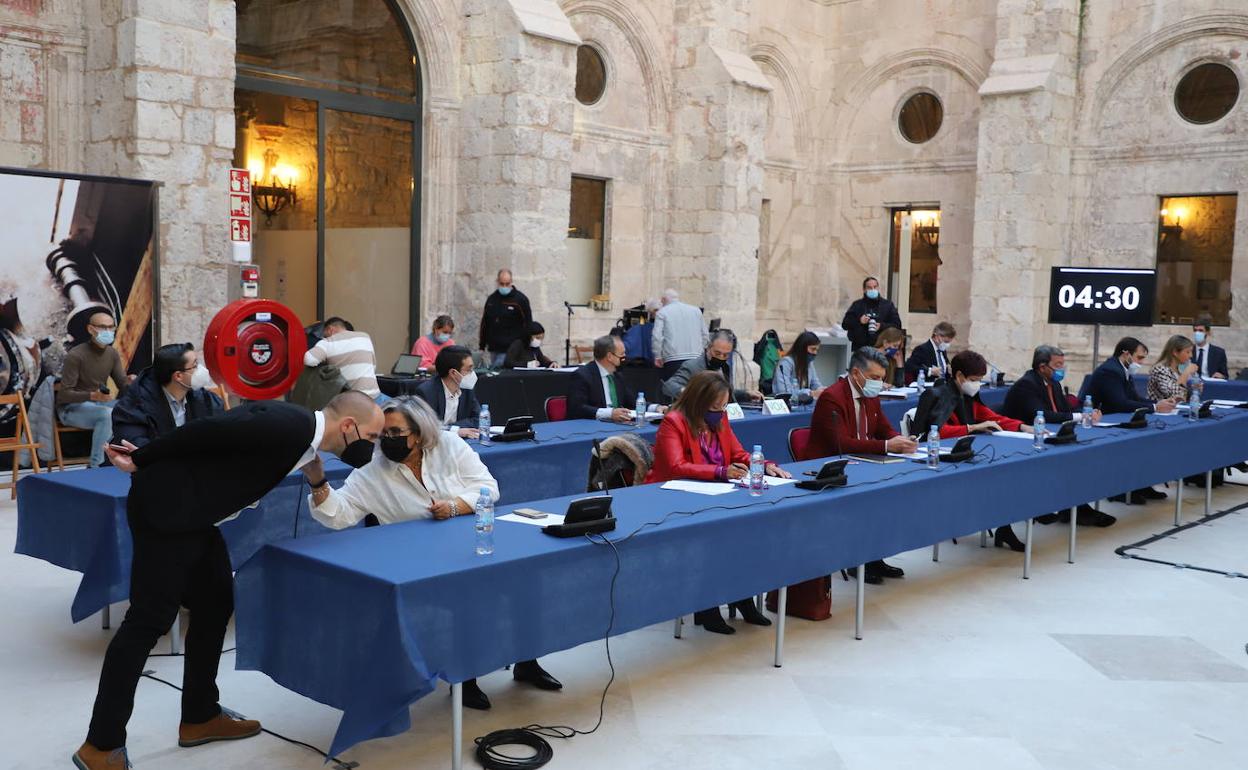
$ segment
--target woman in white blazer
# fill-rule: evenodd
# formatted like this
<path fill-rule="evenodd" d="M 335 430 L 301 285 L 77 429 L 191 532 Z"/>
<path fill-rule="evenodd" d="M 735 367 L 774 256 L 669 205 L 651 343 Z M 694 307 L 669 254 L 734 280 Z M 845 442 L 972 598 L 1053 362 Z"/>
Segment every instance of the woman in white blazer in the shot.
<path fill-rule="evenodd" d="M 389 401 L 384 407 L 385 423 L 379 442 L 382 456 L 351 472 L 343 486 L 335 490 L 326 484 L 313 488 L 309 506 L 314 519 L 335 530 L 350 527 L 371 515 L 379 525 L 418 519 L 444 520 L 455 516 L 472 514 L 483 490 L 489 494 L 492 502 L 499 498 L 498 484 L 477 454 L 457 433 L 446 431 L 430 406 L 421 398 L 406 396 Z M 562 684 L 542 668 L 535 659 L 514 664 L 513 678 L 545 690 L 561 690 Z M 462 696 L 466 707 L 484 710 L 492 705 L 474 678 L 463 683 Z"/>

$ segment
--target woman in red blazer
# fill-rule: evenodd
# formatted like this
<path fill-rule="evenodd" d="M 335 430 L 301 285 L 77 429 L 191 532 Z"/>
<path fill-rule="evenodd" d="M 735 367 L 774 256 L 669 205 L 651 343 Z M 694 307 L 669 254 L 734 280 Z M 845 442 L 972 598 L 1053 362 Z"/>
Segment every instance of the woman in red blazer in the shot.
<path fill-rule="evenodd" d="M 734 481 L 748 475 L 749 455 L 735 436 L 724 414 L 731 392 L 728 381 L 716 371 L 703 371 L 694 375 L 662 421 L 656 440 L 653 465 L 645 479 L 645 484 L 680 479 L 711 481 Z M 718 606 L 695 613 L 694 622 L 712 633 L 733 634 L 736 630 L 725 622 Z M 731 604 L 751 624 L 767 626 L 772 622 L 757 610 L 752 599 L 744 599 Z M 789 474 L 769 460 L 765 466 L 766 475 L 789 478 Z"/>

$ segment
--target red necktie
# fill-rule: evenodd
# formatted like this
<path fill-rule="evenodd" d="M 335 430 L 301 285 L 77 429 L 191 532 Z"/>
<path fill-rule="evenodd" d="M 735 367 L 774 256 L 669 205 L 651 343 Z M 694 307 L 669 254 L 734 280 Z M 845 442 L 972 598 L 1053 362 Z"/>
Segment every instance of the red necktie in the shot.
<path fill-rule="evenodd" d="M 865 404 L 861 398 L 858 402 L 859 408 L 858 431 L 858 439 L 864 439 L 868 438 L 867 418 Z"/>

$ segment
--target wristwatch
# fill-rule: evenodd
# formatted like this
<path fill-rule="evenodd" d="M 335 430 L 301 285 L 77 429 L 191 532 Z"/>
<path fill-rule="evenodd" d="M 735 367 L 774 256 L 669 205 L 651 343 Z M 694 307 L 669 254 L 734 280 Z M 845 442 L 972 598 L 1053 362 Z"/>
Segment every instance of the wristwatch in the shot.
<path fill-rule="evenodd" d="M 321 488 L 325 486 L 329 483 L 327 476 L 323 476 L 320 482 L 314 483 L 309 482 L 310 488 L 314 490 Z"/>

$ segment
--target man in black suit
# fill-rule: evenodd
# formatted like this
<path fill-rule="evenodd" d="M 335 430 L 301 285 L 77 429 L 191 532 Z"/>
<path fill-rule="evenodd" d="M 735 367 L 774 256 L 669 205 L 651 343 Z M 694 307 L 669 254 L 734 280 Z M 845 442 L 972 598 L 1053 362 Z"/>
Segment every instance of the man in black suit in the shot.
<path fill-rule="evenodd" d="M 1031 369 L 1019 377 L 1007 393 L 1001 414 L 1031 424 L 1037 412 L 1043 412 L 1047 425 L 1055 426 L 1073 419 L 1079 419 L 1081 415 L 1072 412 L 1065 388 L 1061 383 L 1065 377 L 1065 358 L 1062 349 L 1049 345 L 1041 345 L 1034 350 Z M 1114 517 L 1099 511 L 1086 504 L 1080 504 L 1077 511 L 1077 522 L 1082 525 L 1107 527 L 1116 522 Z M 1053 514 L 1046 514 L 1035 519 L 1042 524 L 1050 524 L 1056 521 L 1069 522 L 1069 509 Z M 1098 421 L 1102 415 L 1094 409 L 1093 418 Z"/>
<path fill-rule="evenodd" d="M 443 349 L 436 356 L 434 366 L 437 377 L 427 380 L 416 388 L 415 394 L 430 405 L 444 427 L 456 430 L 461 437 L 471 439 L 478 438 L 478 420 L 480 413 L 480 405 L 475 396 L 474 391 L 478 376 L 475 371 L 471 351 L 463 346 L 453 345 Z"/>
<path fill-rule="evenodd" d="M 356 468 L 368 463 L 385 420 L 381 411 L 370 396 L 352 390 L 335 397 L 321 413 L 283 402 L 254 402 L 234 409 L 221 416 L 195 420 L 139 448 L 128 442 L 105 447 L 112 465 L 132 476 L 126 512 L 133 539 L 130 606 L 106 653 L 87 740 L 72 758 L 79 770 L 106 770 L 126 767 L 126 724 L 131 716 L 136 686 L 152 647 L 171 626 L 181 606 L 187 606 L 192 616 L 187 632 L 179 745 L 186 747 L 250 737 L 260 732 L 259 722 L 231 717 L 219 707 L 216 677 L 226 628 L 233 611 L 233 586 L 230 559 L 216 524 L 250 505 L 278 485 L 285 476 L 317 457 L 317 450 L 332 452 Z"/>
<path fill-rule="evenodd" d="M 948 322 L 942 321 L 934 327 L 930 339 L 914 348 L 904 366 L 906 384 L 916 381 L 920 370 L 924 372 L 926 380 L 930 382 L 948 375 L 949 358 L 948 353 L 949 346 L 956 337 L 956 329 Z"/>
<path fill-rule="evenodd" d="M 216 394 L 201 388 L 192 388 L 192 379 L 198 367 L 198 357 L 191 343 L 179 343 L 162 346 L 155 353 L 152 366 L 143 371 L 117 402 L 112 411 L 113 442 L 125 440 L 140 448 L 158 437 L 171 432 L 188 421 L 220 415 L 226 410 Z"/>
<path fill-rule="evenodd" d="M 619 367 L 624 362 L 625 348 L 623 341 L 617 337 L 608 335 L 595 339 L 593 347 L 594 361 L 581 366 L 572 374 L 567 397 L 567 413 L 569 419 L 596 419 L 621 423 L 631 422 L 636 395 L 623 380 L 616 375 Z"/>
<path fill-rule="evenodd" d="M 1093 372 L 1085 393 L 1092 397 L 1094 406 L 1103 412 L 1111 414 L 1124 413 L 1128 414 L 1142 408 L 1161 414 L 1173 412 L 1177 403 L 1171 398 L 1154 403 L 1139 396 L 1131 377 L 1141 370 L 1149 349 L 1135 337 L 1123 337 L 1115 346 L 1113 355 Z M 1115 495 L 1109 500 L 1134 504 L 1143 504 L 1150 500 L 1166 499 L 1167 495 L 1150 487 L 1146 487 L 1127 494 Z"/>
<path fill-rule="evenodd" d="M 864 296 L 855 300 L 847 311 L 842 322 L 842 326 L 848 334 L 852 351 L 865 346 L 874 346 L 878 332 L 885 326 L 889 325 L 901 328 L 902 324 L 896 306 L 889 300 L 880 296 L 879 281 L 874 277 L 867 277 L 863 283 Z"/>
<path fill-rule="evenodd" d="M 1193 340 L 1195 344 L 1195 349 L 1192 360 L 1199 368 L 1200 376 L 1205 379 L 1216 379 L 1227 380 L 1229 376 L 1227 355 L 1224 349 L 1211 343 L 1210 338 L 1212 334 L 1212 319 L 1208 316 L 1200 316 L 1193 325 Z"/>

